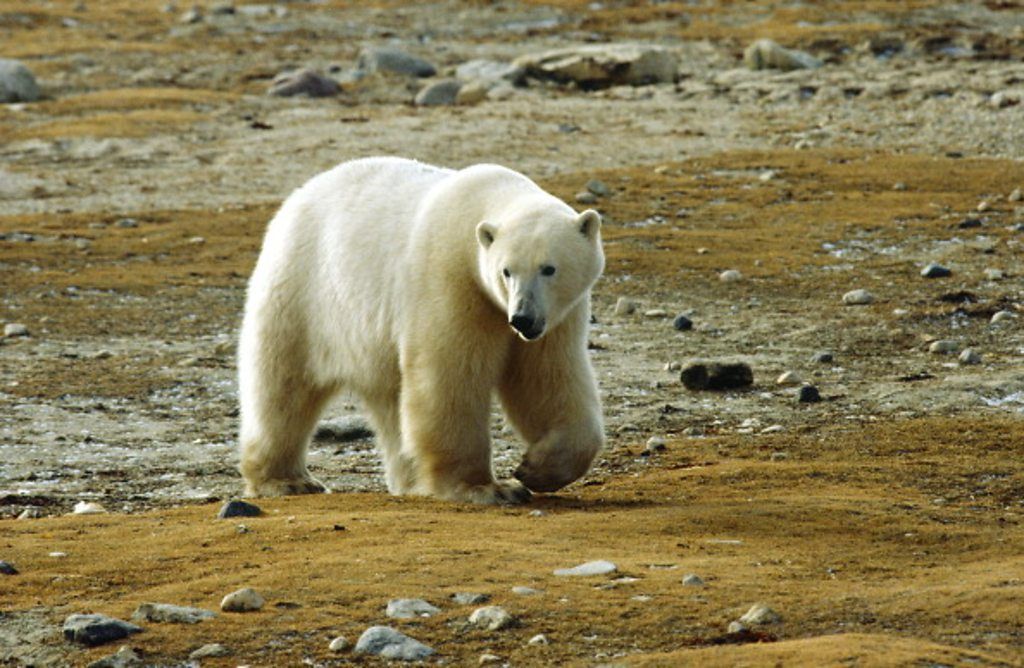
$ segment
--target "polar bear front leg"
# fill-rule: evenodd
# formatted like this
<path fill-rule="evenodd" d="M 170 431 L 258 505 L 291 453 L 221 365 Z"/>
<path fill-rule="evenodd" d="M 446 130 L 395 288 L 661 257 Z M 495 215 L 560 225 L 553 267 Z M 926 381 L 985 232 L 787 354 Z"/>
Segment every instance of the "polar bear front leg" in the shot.
<path fill-rule="evenodd" d="M 492 384 L 487 383 L 491 375 L 486 372 L 486 361 L 480 359 L 478 364 L 467 363 L 467 358 L 443 360 L 436 355 L 410 355 L 404 356 L 401 397 L 402 447 L 404 453 L 416 466 L 415 492 L 453 501 L 489 504 L 516 504 L 528 501 L 532 494 L 517 480 L 497 481 L 492 472 L 489 419 Z"/>

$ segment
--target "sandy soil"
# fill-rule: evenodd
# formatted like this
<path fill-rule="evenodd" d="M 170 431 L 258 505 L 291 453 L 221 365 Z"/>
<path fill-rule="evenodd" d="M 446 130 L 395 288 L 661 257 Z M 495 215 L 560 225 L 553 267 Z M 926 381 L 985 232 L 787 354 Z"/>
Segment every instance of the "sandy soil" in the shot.
<path fill-rule="evenodd" d="M 327 665 L 361 659 L 327 651 L 329 639 L 382 623 L 389 598 L 422 597 L 443 608 L 434 618 L 395 623 L 451 663 L 470 664 L 488 652 L 513 665 L 634 663 L 646 665 L 1019 665 L 1024 659 L 1021 625 L 1024 399 L 1021 266 L 1024 208 L 1009 195 L 1024 185 L 1022 104 L 992 105 L 993 93 L 1020 100 L 1024 15 L 1014 3 L 590 3 L 584 2 L 288 3 L 205 17 L 190 25 L 158 3 L 52 1 L 36 5 L 0 0 L 0 56 L 22 59 L 39 77 L 45 100 L 0 107 L 0 322 L 26 324 L 31 337 L 0 339 L 0 518 L 0 556 L 22 572 L 0 578 L 0 663 L 83 665 L 117 648 L 83 650 L 61 642 L 58 625 L 68 613 L 96 611 L 125 618 L 145 600 L 215 608 L 221 596 L 244 584 L 266 594 L 267 608 L 187 627 L 153 623 L 129 641 L 153 664 L 175 664 L 205 642 L 224 642 L 234 654 L 206 665 Z M 521 170 L 570 202 L 595 177 L 612 191 L 599 200 L 609 264 L 595 295 L 592 346 L 604 397 L 610 447 L 587 480 L 521 509 L 471 508 L 385 496 L 372 441 L 313 444 L 312 466 L 339 494 L 261 502 L 266 516 L 242 522 L 215 520 L 217 501 L 238 493 L 234 345 L 245 285 L 267 220 L 290 189 L 341 160 L 386 152 L 453 166 L 493 160 Z M 418 108 L 409 104 L 420 83 L 383 75 L 347 83 L 337 99 L 273 98 L 264 94 L 273 75 L 306 64 L 345 78 L 362 46 L 396 45 L 447 70 L 471 58 L 507 59 L 548 48 L 596 41 L 652 41 L 680 54 L 678 83 L 588 91 L 537 82 L 471 107 Z M 696 358 L 747 361 L 755 371 L 752 391 L 691 394 L 666 365 Z M 782 73 L 741 69 L 742 47 L 761 36 L 810 51 L 827 63 L 821 69 Z M 450 592 L 485 591 L 520 619 L 508 632 L 473 631 Z M 725 627 L 757 601 L 769 604 L 784 621 L 731 636 Z M 551 570 L 599 557 L 617 562 L 619 574 L 581 580 L 554 578 Z M 495 413 L 496 468 L 514 467 L 520 447 Z M 795 388 L 774 384 L 785 370 L 817 385 L 825 401 L 798 405 Z M 981 353 L 978 366 L 927 351 L 938 338 Z M 81 499 L 103 503 L 107 516 L 63 516 Z M 840 296 L 859 287 L 877 296 L 869 306 L 845 306 Z M 931 260 L 953 269 L 949 278 L 924 279 L 919 272 Z M 342 395 L 328 415 L 358 414 L 358 401 Z M 641 304 L 634 316 L 613 314 L 620 296 Z M 695 322 L 692 332 L 675 332 L 670 320 L 682 312 Z M 653 435 L 667 440 L 665 453 L 644 452 Z M 701 575 L 703 589 L 680 584 L 685 573 Z M 543 590 L 530 598 L 510 593 L 518 584 Z M 38 508 L 43 519 L 13 520 L 25 508 Z M 1002 309 L 1018 315 L 995 326 L 989 318 Z M 743 281 L 720 282 L 725 269 L 740 270 Z M 831 364 L 810 361 L 821 350 L 834 353 Z M 551 644 L 527 645 L 540 632 Z"/>

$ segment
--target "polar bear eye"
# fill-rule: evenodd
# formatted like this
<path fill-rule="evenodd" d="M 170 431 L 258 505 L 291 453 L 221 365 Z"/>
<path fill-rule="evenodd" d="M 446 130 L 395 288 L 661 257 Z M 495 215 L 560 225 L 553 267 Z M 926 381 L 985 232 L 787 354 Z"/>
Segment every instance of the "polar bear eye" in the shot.
<path fill-rule="evenodd" d="M 502 273 L 505 278 L 509 278 L 510 276 L 510 272 L 508 268 L 504 268 Z"/>
<path fill-rule="evenodd" d="M 555 266 L 546 265 L 541 268 L 541 274 L 545 276 L 551 276 L 555 274 L 556 270 Z"/>

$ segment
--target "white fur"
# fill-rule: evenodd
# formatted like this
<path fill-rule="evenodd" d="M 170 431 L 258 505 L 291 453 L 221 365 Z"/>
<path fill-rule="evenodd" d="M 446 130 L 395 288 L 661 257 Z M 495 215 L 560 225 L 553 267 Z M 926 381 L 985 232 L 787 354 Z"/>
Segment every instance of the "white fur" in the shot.
<path fill-rule="evenodd" d="M 249 287 L 239 350 L 242 468 L 248 496 L 325 491 L 306 469 L 305 452 L 323 404 L 342 387 L 359 394 L 371 416 L 392 493 L 416 493 L 477 502 L 521 502 L 530 495 L 517 481 L 495 481 L 490 462 L 489 413 L 493 393 L 497 390 L 507 415 L 529 445 L 516 477 L 534 491 L 553 491 L 584 475 L 604 441 L 599 396 L 586 352 L 590 289 L 604 268 L 597 213 L 579 214 L 520 174 L 494 165 L 479 165 L 456 172 L 398 158 L 372 158 L 345 163 L 312 179 L 288 198 L 270 224 Z M 536 341 L 521 340 L 507 323 L 515 313 L 528 313 L 543 330 Z"/>

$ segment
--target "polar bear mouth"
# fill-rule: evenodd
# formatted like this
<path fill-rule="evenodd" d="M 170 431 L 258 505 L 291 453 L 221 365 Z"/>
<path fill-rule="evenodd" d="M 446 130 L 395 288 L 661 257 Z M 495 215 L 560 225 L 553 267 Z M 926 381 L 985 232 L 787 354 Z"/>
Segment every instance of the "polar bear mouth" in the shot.
<path fill-rule="evenodd" d="M 512 329 L 525 341 L 532 341 L 538 339 L 544 332 L 545 323 L 543 319 L 536 319 L 529 316 L 517 314 L 512 317 L 509 323 Z"/>

